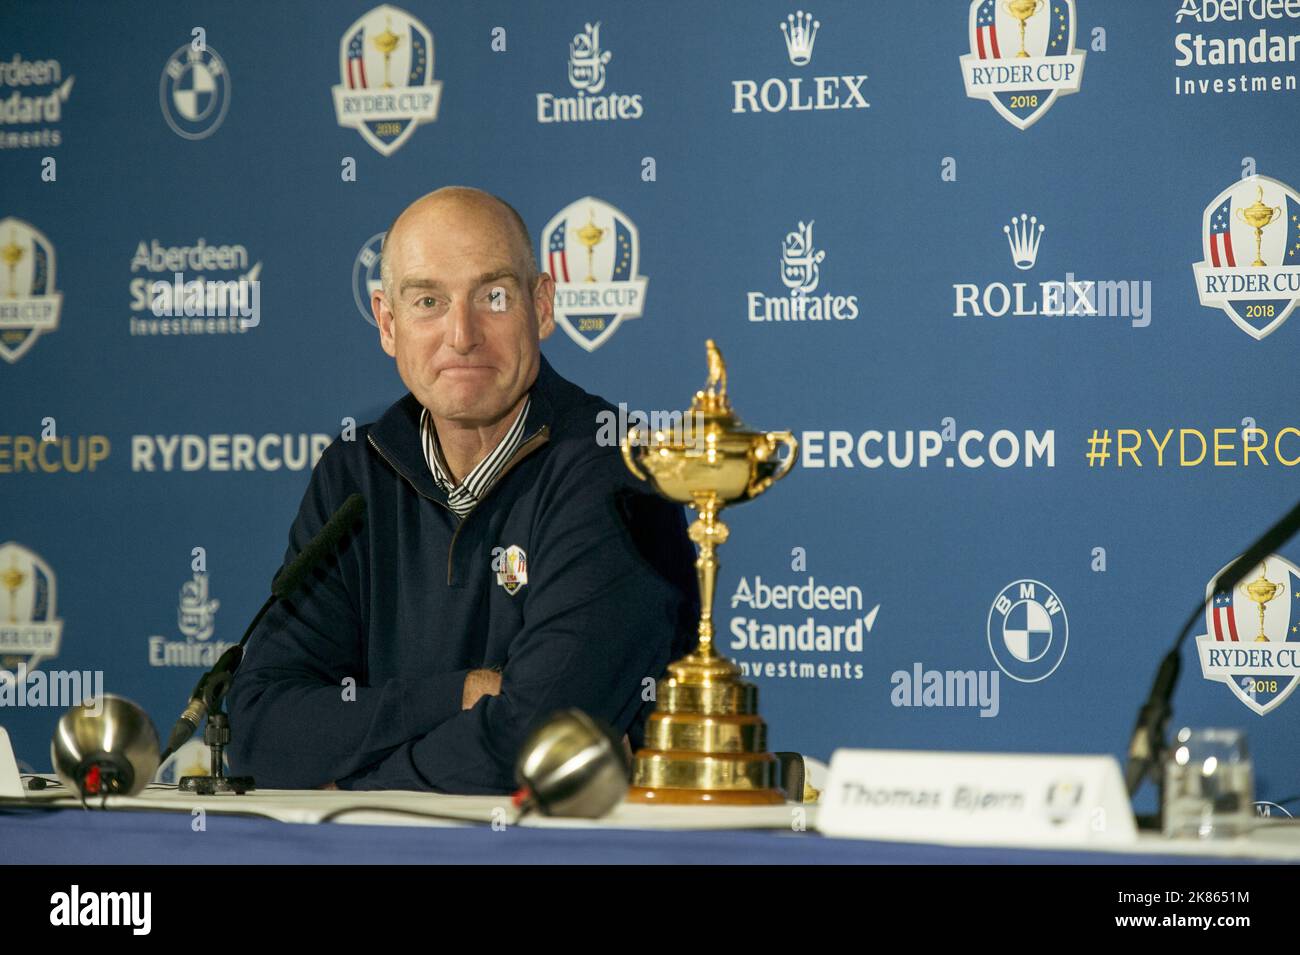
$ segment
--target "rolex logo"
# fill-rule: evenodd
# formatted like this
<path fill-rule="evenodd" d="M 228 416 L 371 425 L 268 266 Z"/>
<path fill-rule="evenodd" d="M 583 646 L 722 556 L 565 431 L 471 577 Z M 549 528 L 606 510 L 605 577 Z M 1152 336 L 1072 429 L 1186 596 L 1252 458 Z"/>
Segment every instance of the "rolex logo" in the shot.
<path fill-rule="evenodd" d="M 1138 279 L 1080 279 L 1071 271 L 1066 271 L 1063 279 L 1044 279 L 1038 282 L 1020 281 L 982 283 L 954 282 L 954 318 L 973 317 L 1109 317 L 1130 319 L 1133 328 L 1147 327 L 1151 320 L 1151 281 Z M 1016 268 L 1025 272 L 1035 267 L 1045 227 L 1036 217 L 1023 212 L 1002 227 Z M 1059 250 L 1051 257 L 1059 261 Z"/>
<path fill-rule="evenodd" d="M 772 77 L 763 80 L 745 79 L 732 81 L 733 91 L 732 113 L 772 113 L 834 110 L 865 110 L 871 107 L 863 92 L 863 86 L 868 74 L 843 72 L 835 75 Z M 810 64 L 816 38 L 821 24 L 809 13 L 800 10 L 787 16 L 785 21 L 779 24 L 784 40 L 789 62 L 799 68 Z"/>
<path fill-rule="evenodd" d="M 811 14 L 797 11 L 794 15 L 787 15 L 787 21 L 779 27 L 784 35 L 790 61 L 793 65 L 802 66 L 809 64 L 820 22 L 814 20 Z"/>
<path fill-rule="evenodd" d="M 1029 270 L 1035 265 L 1042 234 L 1045 230 L 1045 226 L 1038 223 L 1036 216 L 1028 216 L 1023 213 L 1017 218 L 1013 217 L 1010 224 L 1003 227 L 1004 234 L 1006 234 L 1014 263 L 1018 269 Z"/>

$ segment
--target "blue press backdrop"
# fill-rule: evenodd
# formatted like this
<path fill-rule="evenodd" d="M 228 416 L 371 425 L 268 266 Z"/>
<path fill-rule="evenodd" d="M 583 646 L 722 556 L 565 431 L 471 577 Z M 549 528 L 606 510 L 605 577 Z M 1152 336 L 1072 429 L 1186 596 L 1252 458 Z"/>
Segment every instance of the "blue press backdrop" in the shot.
<path fill-rule="evenodd" d="M 704 380 L 704 338 L 716 338 L 729 364 L 732 400 L 748 425 L 812 436 L 811 457 L 760 501 L 730 511 L 716 606 L 724 649 L 749 666 L 790 661 L 828 665 L 824 676 L 755 675 L 772 746 L 827 757 L 838 746 L 1120 753 L 1160 656 L 1212 576 L 1296 499 L 1300 433 L 1277 435 L 1300 425 L 1299 318 L 1258 339 L 1199 298 L 1192 265 L 1205 259 L 1203 215 L 1218 193 L 1235 186 L 1233 211 L 1255 200 L 1242 175 L 1266 175 L 1269 206 L 1300 184 L 1295 58 L 1236 66 L 1177 65 L 1179 33 L 1212 38 L 1300 33 L 1300 17 L 1231 21 L 1175 16 L 1186 3 L 1078 0 L 1075 48 L 1086 56 L 1080 85 L 1022 130 L 964 88 L 961 57 L 972 52 L 969 3 L 818 2 L 811 62 L 796 65 L 781 29 L 794 3 L 407 3 L 377 14 L 407 39 L 412 18 L 432 35 L 439 111 L 388 156 L 339 123 L 331 90 L 346 79 L 340 52 L 367 1 L 263 4 L 8 3 L 0 11 L 0 63 L 58 61 L 60 75 L 24 84 L 16 66 L 0 91 L 1 135 L 56 129 L 60 144 L 0 149 L 0 214 L 31 225 L 49 239 L 61 303 L 58 325 L 0 368 L 0 538 L 26 549 L 0 556 L 0 572 L 37 554 L 54 577 L 61 644 L 42 669 L 104 670 L 107 689 L 136 699 L 167 727 L 201 669 L 150 664 L 150 637 L 187 645 L 237 640 L 277 570 L 308 468 L 161 470 L 157 435 L 337 435 L 345 418 L 369 422 L 404 391 L 355 302 L 358 253 L 412 198 L 444 184 L 470 184 L 501 194 L 522 212 L 538 244 L 548 220 L 580 198 L 595 196 L 635 228 L 644 308 L 591 351 L 561 329 L 542 347 L 561 374 L 630 409 L 682 408 Z M 138 246 L 190 247 L 241 244 L 260 269 L 260 323 L 242 334 L 132 335 L 132 280 L 171 278 L 131 267 Z M 1180 724 L 1241 726 L 1251 734 L 1261 798 L 1300 791 L 1298 699 L 1285 699 L 1261 716 L 1203 672 L 1190 645 L 1175 706 Z M 952 443 L 927 465 L 828 467 L 827 432 L 941 431 L 949 417 L 955 430 L 1050 435 L 1052 459 L 948 466 Z M 1026 306 L 1067 275 L 1149 288 L 1148 317 L 957 316 L 958 286 L 1025 285 Z M 1060 666 L 1036 683 L 1007 679 L 989 645 L 1004 641 L 994 598 L 1020 578 L 1046 584 L 1069 614 L 1038 637 Z M 856 296 L 856 319 L 752 322 L 748 295 L 789 298 L 781 261 L 812 280 L 789 235 L 810 220 L 821 273 L 814 295 Z M 999 672 L 998 715 L 982 718 L 975 707 L 897 707 L 892 674 L 922 668 Z M 852 625 L 879 605 L 860 649 L 834 653 L 732 647 L 733 620 Z M 574 99 L 600 58 L 573 41 L 598 22 L 606 94 L 641 97 L 636 119 L 538 122 L 538 93 Z M 804 584 L 860 588 L 860 611 L 759 609 L 732 601 L 740 586 Z M 62 440 L 105 435 L 112 451 L 93 468 L 24 467 L 12 453 L 19 436 L 39 436 L 48 417 Z M 1088 464 L 1093 429 L 1176 430 L 1162 468 L 1144 439 L 1141 467 Z M 165 64 L 198 26 L 226 69 L 189 99 L 160 84 Z M 24 762 L 43 769 L 58 709 L 12 708 L 0 713 Z M 205 548 L 211 632 L 186 638 L 177 623 L 193 547 Z M 1170 462 L 1181 429 L 1231 429 L 1234 466 Z M 180 137 L 165 118 L 202 100 L 227 97 L 224 119 L 199 140 Z M 1002 227 L 1023 212 L 1047 225 L 1032 269 L 1015 266 Z M 1279 91 L 1175 93 L 1181 84 L 1244 75 L 1282 77 Z M 749 111 L 735 84 L 781 80 L 787 109 Z M 1275 641 L 1300 621 L 1300 590 L 1289 586 L 1267 609 Z M 71 76 L 58 116 L 24 123 L 12 95 L 54 97 Z M 855 77 L 865 109 L 841 81 L 823 83 L 844 109 L 788 109 L 817 92 L 815 77 Z M 8 627 L 32 621 L 30 581 L 1 594 Z M 1269 464 L 1242 465 L 1243 418 L 1267 432 Z M 1250 261 L 1252 229 L 1236 225 L 1237 262 Z M 1072 19 L 1074 7 L 1056 0 L 1034 16 Z M 1238 593 L 1240 627 L 1257 623 L 1257 607 Z M 154 471 L 133 460 L 133 447 L 153 449 Z M 42 181 L 45 156 L 57 159 L 57 180 Z M 1019 40 L 1000 20 L 1002 54 Z M 1300 565 L 1300 541 L 1280 553 Z"/>

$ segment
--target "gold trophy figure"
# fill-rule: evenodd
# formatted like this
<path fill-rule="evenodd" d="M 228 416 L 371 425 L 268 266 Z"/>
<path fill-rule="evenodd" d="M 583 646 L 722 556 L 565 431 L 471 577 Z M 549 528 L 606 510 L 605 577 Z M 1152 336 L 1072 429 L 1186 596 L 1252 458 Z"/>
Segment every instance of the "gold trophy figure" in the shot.
<path fill-rule="evenodd" d="M 28 576 L 18 569 L 15 558 L 11 558 L 11 567 L 0 573 L 0 581 L 9 593 L 9 620 L 10 624 L 17 623 L 17 608 L 16 604 L 17 592 Z"/>
<path fill-rule="evenodd" d="M 401 37 L 391 31 L 391 18 L 386 23 L 386 28 L 384 32 L 376 35 L 373 40 L 374 45 L 378 51 L 384 55 L 384 88 L 393 88 L 390 79 L 390 59 L 392 54 L 400 45 Z"/>
<path fill-rule="evenodd" d="M 1269 642 L 1264 630 L 1265 605 L 1275 597 L 1283 589 L 1282 585 L 1268 581 L 1265 576 L 1265 566 L 1261 564 L 1259 577 L 1242 587 L 1248 597 L 1259 605 L 1260 631 L 1254 642 Z"/>
<path fill-rule="evenodd" d="M 1025 39 L 1026 23 L 1038 10 L 1043 0 L 1004 0 L 1003 6 L 1007 13 L 1019 21 L 1020 39 L 1020 51 L 1015 55 L 1019 58 L 1027 58 L 1031 55 L 1025 50 Z"/>
<path fill-rule="evenodd" d="M 594 224 L 594 210 L 589 213 L 589 220 L 587 224 L 574 232 L 580 243 L 587 249 L 588 257 L 588 274 L 585 281 L 591 283 L 597 282 L 593 270 L 593 257 L 594 249 L 600 242 L 605 234 L 604 230 Z"/>
<path fill-rule="evenodd" d="M 1281 215 L 1281 207 L 1268 207 L 1263 202 L 1263 191 L 1262 186 L 1257 186 L 1258 194 L 1256 202 L 1245 208 L 1238 208 L 1236 212 L 1240 220 L 1255 229 L 1256 245 L 1256 259 L 1251 265 L 1255 267 L 1263 267 L 1267 264 L 1262 260 L 1261 252 L 1262 234 L 1264 228 Z"/>
<path fill-rule="evenodd" d="M 24 249 L 16 242 L 16 234 L 11 230 L 10 242 L 0 247 L 0 256 L 8 267 L 8 298 L 17 298 L 17 292 L 15 286 L 15 271 L 24 254 Z"/>
<path fill-rule="evenodd" d="M 788 432 L 747 431 L 732 410 L 727 397 L 725 364 L 713 340 L 706 342 L 709 372 L 707 388 L 696 393 L 679 435 L 658 430 L 646 435 L 632 428 L 620 444 L 625 464 L 635 476 L 650 483 L 661 496 L 689 506 L 699 514 L 689 528 L 690 539 L 699 547 L 696 566 L 701 602 L 697 649 L 668 666 L 668 675 L 658 683 L 656 709 L 647 722 L 645 747 L 636 754 L 629 801 L 645 803 L 780 804 L 785 798 L 777 787 L 775 758 L 766 751 L 766 725 L 757 712 L 757 688 L 741 680 L 739 667 L 714 649 L 712 609 L 717 570 L 716 548 L 727 540 L 730 531 L 717 517 L 722 508 L 756 498 L 791 470 L 798 457 L 798 441 Z M 782 445 L 789 453 L 777 456 Z"/>

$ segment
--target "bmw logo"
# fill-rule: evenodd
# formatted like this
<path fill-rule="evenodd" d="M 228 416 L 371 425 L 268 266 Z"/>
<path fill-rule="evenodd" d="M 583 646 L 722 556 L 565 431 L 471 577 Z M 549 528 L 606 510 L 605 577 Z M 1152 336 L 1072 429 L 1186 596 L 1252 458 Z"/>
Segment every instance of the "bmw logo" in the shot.
<path fill-rule="evenodd" d="M 1068 620 L 1063 604 L 1051 588 L 1039 581 L 1023 578 L 1007 585 L 998 595 L 990 608 L 987 625 L 987 635 L 990 651 L 1001 670 L 1015 681 L 1030 683 L 1041 681 L 1053 673 L 1064 657 L 1068 641 Z"/>
<path fill-rule="evenodd" d="M 188 43 L 173 53 L 165 65 L 160 82 L 160 103 L 165 120 L 174 132 L 185 139 L 198 140 L 208 137 L 220 126 L 230 105 L 231 84 L 224 62 L 214 49 L 207 47 L 197 49 Z"/>

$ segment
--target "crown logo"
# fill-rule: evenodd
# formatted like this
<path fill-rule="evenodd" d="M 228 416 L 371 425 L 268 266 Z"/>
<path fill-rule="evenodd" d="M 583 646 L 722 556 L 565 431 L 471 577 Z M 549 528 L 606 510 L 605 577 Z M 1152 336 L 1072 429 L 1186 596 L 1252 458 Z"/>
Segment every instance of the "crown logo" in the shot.
<path fill-rule="evenodd" d="M 784 36 L 790 61 L 793 65 L 802 66 L 810 62 L 817 31 L 821 23 L 814 20 L 811 14 L 798 11 L 792 15 L 787 15 L 787 21 L 779 26 Z"/>
<path fill-rule="evenodd" d="M 1018 219 L 1013 216 L 1011 224 L 1003 227 L 1004 232 L 1007 236 L 1014 263 L 1018 269 L 1029 270 L 1034 266 L 1045 225 L 1038 223 L 1036 216 L 1028 216 L 1022 212 Z"/>

